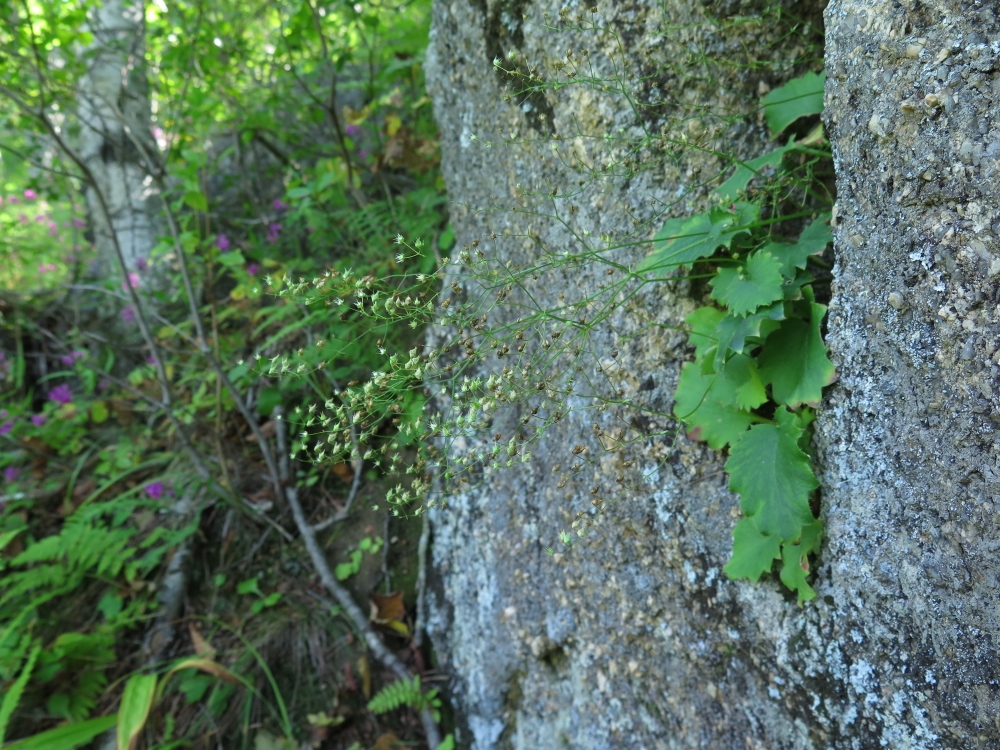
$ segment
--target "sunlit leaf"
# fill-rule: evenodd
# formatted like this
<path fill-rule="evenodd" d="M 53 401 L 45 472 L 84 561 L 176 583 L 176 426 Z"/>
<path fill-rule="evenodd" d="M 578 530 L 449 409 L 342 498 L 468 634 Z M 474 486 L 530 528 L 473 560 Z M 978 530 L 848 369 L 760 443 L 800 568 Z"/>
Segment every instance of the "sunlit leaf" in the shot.
<path fill-rule="evenodd" d="M 773 137 L 777 135 L 800 117 L 822 113 L 823 107 L 825 75 L 810 72 L 801 77 L 793 79 L 784 85 L 768 93 L 762 100 L 765 117 Z"/>

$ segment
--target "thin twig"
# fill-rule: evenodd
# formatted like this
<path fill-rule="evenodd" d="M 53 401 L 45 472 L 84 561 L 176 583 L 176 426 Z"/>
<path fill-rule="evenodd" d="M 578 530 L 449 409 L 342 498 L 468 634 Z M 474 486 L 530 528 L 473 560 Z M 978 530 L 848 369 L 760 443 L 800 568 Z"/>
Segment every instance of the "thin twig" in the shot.
<path fill-rule="evenodd" d="M 412 677 L 410 671 L 384 644 L 372 627 L 368 619 L 349 593 L 335 578 L 317 540 L 315 530 L 308 522 L 298 498 L 295 486 L 286 488 L 285 498 L 291 510 L 297 527 L 315 570 L 325 588 L 329 591 L 361 634 L 370 651 L 377 660 L 400 679 L 408 679 Z M 429 708 L 425 708 L 421 713 L 421 719 L 429 747 L 435 749 L 440 743 L 440 737 L 437 726 Z M 277 425 L 277 431 L 281 432 L 286 428 L 282 419 Z M 279 444 L 285 439 L 280 437 Z"/>

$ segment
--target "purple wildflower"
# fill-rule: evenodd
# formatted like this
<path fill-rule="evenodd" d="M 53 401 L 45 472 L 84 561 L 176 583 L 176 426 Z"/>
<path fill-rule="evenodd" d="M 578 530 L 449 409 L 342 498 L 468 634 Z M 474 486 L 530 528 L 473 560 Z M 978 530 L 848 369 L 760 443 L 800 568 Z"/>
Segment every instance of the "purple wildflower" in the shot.
<path fill-rule="evenodd" d="M 69 366 L 73 365 L 76 361 L 84 357 L 84 352 L 77 350 L 73 350 L 70 354 L 62 356 L 60 360 L 62 364 Z"/>
<path fill-rule="evenodd" d="M 7 199 L 10 204 L 17 204 L 19 201 L 17 197 L 15 196 L 11 196 Z"/>
<path fill-rule="evenodd" d="M 228 237 L 224 234 L 219 234 L 216 240 L 215 245 L 221 252 L 225 252 L 229 250 L 231 246 L 231 242 Z"/>
<path fill-rule="evenodd" d="M 274 243 L 278 238 L 282 229 L 281 224 L 277 223 L 271 223 L 268 227 L 267 235 L 267 239 L 269 243 Z"/>
<path fill-rule="evenodd" d="M 138 258 L 136 261 L 136 267 L 137 271 L 141 273 L 145 272 L 148 268 L 148 261 L 144 258 Z"/>
<path fill-rule="evenodd" d="M 357 155 L 358 159 L 363 160 L 367 158 L 368 154 L 367 150 L 362 149 L 357 152 Z"/>
<path fill-rule="evenodd" d="M 5 435 L 11 432 L 14 426 L 13 420 L 8 420 L 0 424 L 0 435 Z"/>
<path fill-rule="evenodd" d="M 25 199 L 30 200 L 37 199 L 38 195 L 35 190 L 30 189 L 26 189 L 23 194 Z"/>
<path fill-rule="evenodd" d="M 72 222 L 73 226 L 78 229 L 84 228 L 86 226 L 86 222 L 82 219 L 78 218 L 74 218 Z"/>
<path fill-rule="evenodd" d="M 52 222 L 50 221 L 48 225 L 48 232 L 49 236 L 54 237 L 58 237 L 59 235 L 58 226 L 56 222 Z"/>
<path fill-rule="evenodd" d="M 127 291 L 128 287 L 137 288 L 140 284 L 140 279 L 137 273 L 133 272 L 129 272 L 127 276 L 127 282 L 123 281 L 122 284 L 122 289 Z"/>
<path fill-rule="evenodd" d="M 7 467 L 4 471 L 4 477 L 7 482 L 12 482 L 19 478 L 21 472 L 19 468 L 15 467 Z"/>
<path fill-rule="evenodd" d="M 252 277 L 259 273 L 260 269 L 259 264 L 255 263 L 250 263 L 246 268 L 248 275 Z"/>
<path fill-rule="evenodd" d="M 68 404 L 72 402 L 73 398 L 72 392 L 68 384 L 62 384 L 50 390 L 48 396 L 50 400 L 62 404 Z"/>
<path fill-rule="evenodd" d="M 126 305 L 128 306 L 123 307 L 120 314 L 123 321 L 127 323 L 135 322 L 135 311 L 131 305 Z"/>
<path fill-rule="evenodd" d="M 39 273 L 43 274 L 57 270 L 57 265 L 50 263 L 45 264 L 39 264 L 38 269 Z"/>
<path fill-rule="evenodd" d="M 288 207 L 286 203 L 285 203 L 279 199 L 274 199 L 272 202 L 272 208 L 276 211 L 281 212 L 286 211 Z"/>
<path fill-rule="evenodd" d="M 161 499 L 164 493 L 164 486 L 162 482 L 157 481 L 146 485 L 145 490 L 147 496 L 154 500 L 158 500 Z"/>
<path fill-rule="evenodd" d="M 45 416 L 41 414 L 36 414 L 31 416 L 31 421 L 35 427 L 40 427 L 45 424 L 46 420 Z"/>
<path fill-rule="evenodd" d="M 348 136 L 353 138 L 359 133 L 361 129 L 358 125 L 349 124 L 345 127 L 345 131 Z"/>

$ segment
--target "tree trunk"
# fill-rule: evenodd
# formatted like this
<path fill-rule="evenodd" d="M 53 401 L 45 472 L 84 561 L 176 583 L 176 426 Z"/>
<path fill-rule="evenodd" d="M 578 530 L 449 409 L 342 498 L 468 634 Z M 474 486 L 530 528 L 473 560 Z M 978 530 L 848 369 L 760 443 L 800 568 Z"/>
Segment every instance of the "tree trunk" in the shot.
<path fill-rule="evenodd" d="M 118 268 L 116 247 L 121 249 L 127 269 L 132 272 L 143 267 L 163 230 L 161 199 L 153 184 L 152 173 L 157 168 L 158 154 L 151 132 L 151 105 L 144 58 L 144 7 L 141 0 L 105 0 L 88 10 L 87 24 L 94 43 L 84 52 L 88 71 L 80 82 L 78 112 L 80 123 L 79 154 L 96 184 L 87 188 L 87 203 L 94 227 L 94 241 L 102 274 L 113 273 Z"/>
<path fill-rule="evenodd" d="M 986 748 L 1000 745 L 996 550 L 1000 545 L 994 505 L 1000 498 L 995 430 L 1000 253 L 993 238 L 1000 138 L 994 129 L 998 27 L 991 10 L 963 10 L 967 4 L 836 0 L 827 10 L 828 126 L 837 164 L 836 270 L 828 339 L 840 376 L 820 414 L 815 445 L 828 535 L 813 578 L 818 598 L 801 608 L 775 582 L 730 581 L 723 573 L 739 511 L 722 469 L 724 455 L 669 432 L 673 390 L 689 352 L 679 328 L 707 291 L 695 281 L 639 286 L 547 377 L 550 386 L 582 366 L 565 418 L 551 427 L 529 463 L 485 476 L 432 516 L 436 586 L 429 597 L 429 625 L 459 716 L 459 747 L 486 748 Z M 746 21 L 764 4 L 683 0 L 634 5 L 604 2 L 561 16 L 559 2 L 437 2 L 427 72 L 438 118 L 457 243 L 514 264 L 543 263 L 551 252 L 574 254 L 605 233 L 617 244 L 647 239 L 664 219 L 705 210 L 709 198 L 697 181 L 721 170 L 717 149 L 751 158 L 773 147 L 755 110 L 760 91 L 809 69 L 809 33 L 785 36 L 782 23 Z M 569 262 L 541 277 L 516 303 L 554 310 L 606 292 L 608 264 Z M 594 497 L 614 495 L 616 476 L 644 472 L 645 485 L 608 504 L 595 533 L 566 555 L 545 554 Z M 645 154 L 628 155 L 618 139 L 644 130 L 708 146 L 644 172 Z M 598 364 L 645 412 L 582 410 Z M 492 70 L 495 57 L 503 68 L 564 80 L 555 63 L 581 70 L 577 84 L 520 96 L 514 79 Z M 663 433 L 632 444 L 624 453 L 605 453 L 600 432 Z M 525 415 L 499 413 L 490 427 L 508 439 Z M 821 29 L 820 3 L 801 3 L 789 9 Z M 513 323 L 524 311 L 497 305 L 488 324 Z M 582 79 L 625 80 L 629 98 Z M 627 157 L 640 166 L 627 181 L 608 176 Z M 633 266 L 646 250 L 623 248 L 612 259 Z M 455 282 L 469 294 L 476 286 L 466 271 Z M 585 29 L 592 21 L 615 30 L 615 36 Z"/>

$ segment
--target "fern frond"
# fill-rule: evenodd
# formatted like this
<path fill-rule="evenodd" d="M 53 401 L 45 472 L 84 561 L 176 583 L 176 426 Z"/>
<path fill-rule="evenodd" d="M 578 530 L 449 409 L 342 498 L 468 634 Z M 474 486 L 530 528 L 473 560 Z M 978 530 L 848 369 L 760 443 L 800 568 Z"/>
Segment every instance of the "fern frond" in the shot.
<path fill-rule="evenodd" d="M 383 714 L 405 705 L 416 710 L 423 708 L 425 704 L 425 699 L 420 687 L 420 679 L 419 675 L 412 678 L 403 678 L 388 685 L 376 694 L 368 704 L 368 709 L 376 714 Z"/>

